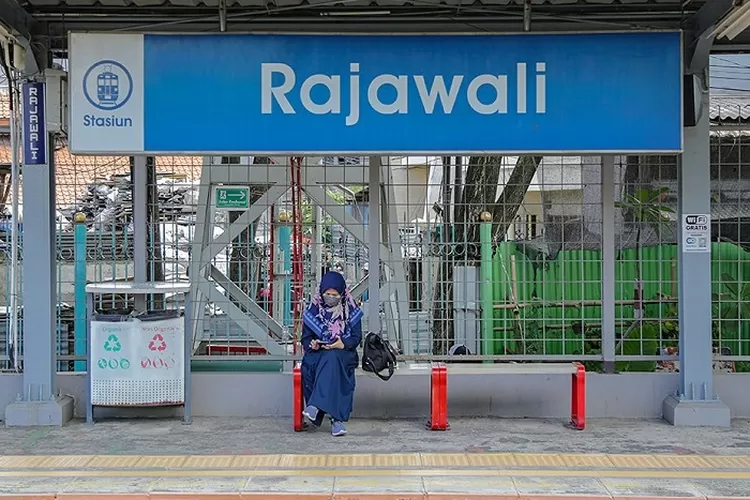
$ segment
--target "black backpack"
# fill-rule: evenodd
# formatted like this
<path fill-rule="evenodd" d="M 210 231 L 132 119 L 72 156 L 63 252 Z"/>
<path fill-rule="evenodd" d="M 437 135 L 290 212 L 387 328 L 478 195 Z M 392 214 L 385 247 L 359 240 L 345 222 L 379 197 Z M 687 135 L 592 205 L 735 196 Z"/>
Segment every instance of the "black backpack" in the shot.
<path fill-rule="evenodd" d="M 391 378 L 397 365 L 397 357 L 396 353 L 388 342 L 383 340 L 381 336 L 373 332 L 369 332 L 365 338 L 362 359 L 362 370 L 373 373 L 382 380 L 387 381 Z M 388 370 L 388 376 L 381 375 L 380 371 Z"/>

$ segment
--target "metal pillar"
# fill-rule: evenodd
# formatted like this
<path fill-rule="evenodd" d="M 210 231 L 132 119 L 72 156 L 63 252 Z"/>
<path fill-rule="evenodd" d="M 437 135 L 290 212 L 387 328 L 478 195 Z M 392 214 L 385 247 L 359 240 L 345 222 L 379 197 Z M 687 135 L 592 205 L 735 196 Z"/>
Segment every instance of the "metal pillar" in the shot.
<path fill-rule="evenodd" d="M 138 283 L 145 283 L 148 279 L 147 273 L 148 259 L 148 241 L 147 234 L 148 228 L 147 224 L 148 214 L 148 168 L 146 156 L 134 156 L 132 160 L 131 179 L 132 183 L 133 223 L 134 267 L 134 281 Z M 135 306 L 138 311 L 146 311 L 147 296 L 138 294 L 135 298 Z"/>
<path fill-rule="evenodd" d="M 23 177 L 24 219 L 33 223 L 24 224 L 23 247 L 23 280 L 22 291 L 24 307 L 23 322 L 24 367 L 23 374 L 23 394 L 18 395 L 17 401 L 5 408 L 5 421 L 7 426 L 31 426 L 44 425 L 61 426 L 73 417 L 73 400 L 70 396 L 58 397 L 56 386 L 56 342 L 57 338 L 56 303 L 55 175 L 54 170 L 54 154 L 49 153 L 54 150 L 54 136 L 47 133 L 42 123 L 38 125 L 45 137 L 36 143 L 41 149 L 38 156 L 47 162 L 32 162 L 25 147 Z M 44 107 L 44 84 L 37 88 L 39 95 L 33 106 Z M 25 126 L 25 145 L 28 145 L 29 128 Z M 30 106 L 30 100 L 25 96 L 25 106 Z M 24 122 L 28 119 L 28 109 L 24 113 Z M 45 123 L 42 111 L 40 119 Z"/>
<path fill-rule="evenodd" d="M 482 322 L 481 347 L 481 354 L 485 355 L 494 354 L 493 345 L 493 330 L 494 324 L 493 297 L 492 262 L 493 253 L 492 246 L 492 215 L 488 212 L 484 212 L 480 215 L 481 219 L 480 228 L 481 260 L 480 266 L 481 276 L 481 300 Z M 476 350 L 471 353 L 477 354 Z"/>
<path fill-rule="evenodd" d="M 56 392 L 55 370 L 56 340 L 56 282 L 55 201 L 55 178 L 52 158 L 48 158 L 48 165 L 24 165 L 23 177 L 24 220 L 31 223 L 24 224 L 23 267 L 23 285 L 22 289 L 24 308 L 23 320 L 24 346 L 24 388 L 26 401 L 49 401 Z M 50 142 L 55 139 L 50 134 Z"/>
<path fill-rule="evenodd" d="M 86 217 L 84 213 L 80 212 L 75 214 L 74 238 L 75 278 L 75 299 L 74 354 L 77 356 L 85 356 L 87 352 L 88 324 L 86 293 L 85 289 L 87 282 L 87 236 Z M 83 372 L 87 370 L 85 360 L 77 361 L 73 364 L 76 372 Z"/>
<path fill-rule="evenodd" d="M 290 215 L 286 212 L 284 221 L 280 222 L 275 226 L 278 230 L 276 242 L 279 248 L 278 257 L 275 261 L 279 264 L 279 268 L 275 271 L 274 276 L 281 279 L 276 282 L 282 286 L 279 286 L 275 283 L 273 288 L 279 290 L 281 300 L 274 300 L 274 310 L 279 312 L 277 318 L 286 328 L 291 328 L 293 324 L 292 317 L 292 266 L 291 223 L 289 219 Z"/>
<path fill-rule="evenodd" d="M 205 326 L 205 319 L 207 300 L 205 294 L 199 293 L 199 286 L 206 278 L 208 274 L 203 265 L 203 250 L 205 242 L 210 242 L 213 238 L 209 235 L 213 228 L 213 213 L 209 206 L 211 190 L 210 185 L 210 171 L 211 157 L 204 157 L 204 162 L 201 173 L 200 186 L 198 197 L 198 207 L 204 207 L 197 211 L 188 271 L 191 288 L 190 294 L 194 302 L 191 311 L 192 316 L 191 331 L 186 333 L 186 346 L 188 341 L 192 341 L 192 353 L 197 350 L 203 337 Z M 208 182 L 209 186 L 204 187 L 204 183 Z"/>
<path fill-rule="evenodd" d="M 310 295 L 313 296 L 317 293 L 318 286 L 322 279 L 322 270 L 326 257 L 324 254 L 324 239 L 323 216 L 323 211 L 321 207 L 317 206 L 314 209 L 314 243 L 312 246 L 312 254 L 311 258 L 314 268 L 315 279 L 311 286 Z"/>
<path fill-rule="evenodd" d="M 390 339 L 399 343 L 403 354 L 412 356 L 416 350 L 416 339 L 411 335 L 409 317 L 409 299 L 407 287 L 407 272 L 403 256 L 402 243 L 397 215 L 396 197 L 392 172 L 389 157 L 380 157 L 380 180 L 381 186 L 380 195 L 381 205 L 380 210 L 384 241 L 388 251 L 380 256 L 384 261 L 385 281 L 389 291 L 380 298 L 388 300 L 388 304 L 384 307 L 389 330 L 391 325 L 396 335 Z M 388 183 L 387 189 L 382 183 Z M 433 343 L 429 340 L 429 346 Z"/>
<path fill-rule="evenodd" d="M 369 162 L 369 220 L 368 224 L 369 236 L 368 254 L 369 258 L 369 270 L 368 283 L 369 287 L 368 324 L 370 332 L 381 333 L 380 312 L 380 242 L 381 226 L 380 221 L 381 215 L 380 190 L 381 158 L 377 156 L 372 156 Z"/>
<path fill-rule="evenodd" d="M 602 345 L 603 365 L 605 373 L 615 373 L 615 289 L 615 244 L 614 195 L 615 180 L 614 175 L 614 156 L 601 156 L 601 166 L 602 240 L 603 245 L 601 278 L 602 282 L 601 294 L 602 306 Z"/>
<path fill-rule="evenodd" d="M 680 338 L 679 343 L 680 371 L 680 387 L 678 393 L 669 397 L 664 401 L 663 410 L 664 418 L 674 425 L 697 426 L 730 426 L 730 409 L 714 397 L 713 389 L 711 301 L 711 258 L 710 231 L 703 242 L 693 242 L 687 233 L 686 224 L 696 223 L 687 216 L 706 216 L 705 223 L 710 230 L 710 194 L 709 107 L 708 77 L 704 84 L 697 87 L 698 101 L 696 126 L 684 128 L 684 146 L 678 170 L 678 228 L 679 246 L 678 265 Z"/>

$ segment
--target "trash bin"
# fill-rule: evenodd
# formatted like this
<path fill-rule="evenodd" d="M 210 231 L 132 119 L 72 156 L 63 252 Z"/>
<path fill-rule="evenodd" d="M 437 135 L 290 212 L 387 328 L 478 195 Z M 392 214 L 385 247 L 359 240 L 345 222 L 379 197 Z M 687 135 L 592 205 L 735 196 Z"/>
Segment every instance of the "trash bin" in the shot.
<path fill-rule="evenodd" d="M 115 314 L 94 314 L 91 318 L 90 328 L 91 362 L 91 404 L 97 406 L 118 406 L 127 402 L 127 381 L 133 377 L 133 358 L 131 349 L 133 328 L 133 318 L 127 315 Z"/>
<path fill-rule="evenodd" d="M 143 313 L 137 316 L 134 321 L 137 357 L 138 363 L 135 370 L 140 388 L 139 403 L 145 405 L 176 405 L 184 403 L 185 397 L 184 359 L 185 355 L 185 331 L 184 320 L 178 310 L 160 310 Z"/>
<path fill-rule="evenodd" d="M 184 357 L 185 341 L 184 320 L 178 311 L 166 310 L 162 311 L 151 311 L 134 316 L 115 314 L 96 314 L 91 317 L 91 390 L 93 406 L 153 406 L 182 405 L 185 399 Z"/>

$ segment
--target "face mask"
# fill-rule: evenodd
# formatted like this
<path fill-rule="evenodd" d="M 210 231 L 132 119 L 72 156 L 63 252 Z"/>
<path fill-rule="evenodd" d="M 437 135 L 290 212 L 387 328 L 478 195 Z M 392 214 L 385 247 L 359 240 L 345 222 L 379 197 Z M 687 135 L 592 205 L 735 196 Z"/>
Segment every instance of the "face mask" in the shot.
<path fill-rule="evenodd" d="M 337 295 L 324 294 L 322 298 L 323 298 L 324 305 L 327 307 L 334 307 L 340 304 L 341 300 L 341 296 Z"/>

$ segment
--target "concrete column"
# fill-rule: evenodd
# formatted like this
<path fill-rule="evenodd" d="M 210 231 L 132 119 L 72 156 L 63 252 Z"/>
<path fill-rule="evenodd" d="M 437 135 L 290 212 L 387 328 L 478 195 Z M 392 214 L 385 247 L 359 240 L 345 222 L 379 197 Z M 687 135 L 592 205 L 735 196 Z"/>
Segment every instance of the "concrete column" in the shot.
<path fill-rule="evenodd" d="M 24 388 L 26 401 L 48 401 L 56 391 L 55 373 L 56 359 L 56 298 L 55 186 L 54 161 L 48 157 L 48 165 L 23 165 L 23 215 L 25 223 L 23 237 L 23 284 L 22 288 L 24 308 L 23 320 L 24 348 Z M 55 139 L 50 135 L 50 142 Z"/>
<path fill-rule="evenodd" d="M 680 387 L 678 393 L 668 397 L 664 402 L 663 409 L 664 418 L 674 425 L 697 426 L 730 426 L 730 409 L 718 400 L 713 394 L 711 283 L 711 268 L 710 237 L 704 242 L 695 242 L 693 234 L 687 234 L 686 224 L 696 224 L 687 216 L 707 216 L 705 223 L 710 229 L 710 193 L 709 108 L 708 77 L 696 87 L 697 117 L 696 126 L 684 128 L 684 146 L 678 169 L 678 243 L 679 247 L 678 262 Z"/>
<path fill-rule="evenodd" d="M 17 401 L 5 408 L 5 421 L 7 426 L 31 426 L 44 425 L 61 426 L 73 417 L 73 400 L 68 396 L 58 397 L 56 385 L 56 346 L 57 340 L 56 303 L 56 240 L 54 152 L 54 136 L 46 133 L 46 127 L 40 126 L 46 140 L 34 143 L 43 149 L 45 164 L 33 163 L 25 153 L 23 173 L 23 213 L 25 222 L 23 236 L 23 270 L 22 293 L 24 307 L 23 318 L 23 394 L 18 395 Z M 31 105 L 44 107 L 44 99 L 40 96 L 40 102 Z M 28 144 L 28 133 L 23 142 Z M 30 105 L 29 99 L 25 99 L 26 106 Z M 28 111 L 23 114 L 28 117 Z"/>
<path fill-rule="evenodd" d="M 148 228 L 147 224 L 148 214 L 148 185 L 147 156 L 134 156 L 132 160 L 131 180 L 132 184 L 133 220 L 134 276 L 134 281 L 143 283 L 148 280 L 147 266 L 149 261 L 148 256 L 148 239 L 147 234 Z M 135 297 L 135 308 L 140 312 L 145 311 L 147 295 L 139 295 Z"/>
<path fill-rule="evenodd" d="M 614 156 L 601 156 L 601 170 L 602 238 L 602 270 L 601 274 L 602 284 L 601 294 L 602 304 L 602 344 L 603 366 L 606 373 L 614 373 L 615 369 L 615 274 L 615 233 L 614 210 Z"/>

